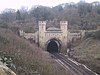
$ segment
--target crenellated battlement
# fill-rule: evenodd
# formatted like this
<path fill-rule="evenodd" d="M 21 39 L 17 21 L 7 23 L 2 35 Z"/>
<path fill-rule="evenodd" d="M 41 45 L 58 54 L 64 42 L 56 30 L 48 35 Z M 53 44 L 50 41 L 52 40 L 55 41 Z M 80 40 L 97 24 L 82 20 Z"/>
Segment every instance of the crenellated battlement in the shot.
<path fill-rule="evenodd" d="M 73 40 L 73 38 L 78 39 L 76 38 L 80 38 L 86 34 L 84 34 L 85 32 L 76 33 L 72 33 L 68 31 L 68 26 L 67 28 L 68 22 L 69 21 L 60 21 L 60 28 L 52 27 L 50 27 L 46 29 L 46 24 L 47 26 L 46 22 L 47 23 L 46 21 L 40 21 L 38 22 L 39 28 L 39 30 L 37 32 L 33 33 L 26 33 L 22 30 L 19 30 L 20 37 L 21 36 L 22 36 L 27 39 L 31 38 L 36 42 L 34 43 L 38 43 L 38 45 L 42 48 L 46 50 L 48 50 L 50 46 L 51 47 L 51 48 L 54 47 L 50 45 L 52 45 L 54 44 L 49 45 L 51 44 L 50 43 L 50 42 L 53 43 L 51 42 L 56 43 L 57 47 L 57 50 L 60 52 L 66 52 L 67 47 L 67 43 Z"/>
<path fill-rule="evenodd" d="M 39 21 L 39 25 L 43 24 L 46 25 L 46 21 Z"/>
<path fill-rule="evenodd" d="M 68 21 L 60 21 L 60 25 L 64 25 L 64 24 L 68 25 Z"/>

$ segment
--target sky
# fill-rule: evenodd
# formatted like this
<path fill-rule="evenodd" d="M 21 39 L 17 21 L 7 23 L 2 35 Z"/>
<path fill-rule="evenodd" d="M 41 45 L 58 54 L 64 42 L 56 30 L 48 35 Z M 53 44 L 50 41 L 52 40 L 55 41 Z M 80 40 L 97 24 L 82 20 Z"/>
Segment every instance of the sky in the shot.
<path fill-rule="evenodd" d="M 0 0 L 0 11 L 2 11 L 7 8 L 18 9 L 19 9 L 23 6 L 30 8 L 35 5 L 40 5 L 52 7 L 63 3 L 75 2 L 76 3 L 80 1 L 81 0 Z M 100 0 L 85 0 L 85 1 L 90 3 L 95 1 L 99 1 L 100 3 Z"/>

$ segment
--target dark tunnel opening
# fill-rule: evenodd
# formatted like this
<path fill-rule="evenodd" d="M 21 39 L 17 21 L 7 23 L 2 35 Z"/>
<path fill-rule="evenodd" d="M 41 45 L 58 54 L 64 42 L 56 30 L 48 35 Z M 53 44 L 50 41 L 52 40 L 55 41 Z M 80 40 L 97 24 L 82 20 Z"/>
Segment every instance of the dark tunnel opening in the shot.
<path fill-rule="evenodd" d="M 59 51 L 59 47 L 56 41 L 52 40 L 47 44 L 47 51 L 51 53 L 57 53 Z"/>

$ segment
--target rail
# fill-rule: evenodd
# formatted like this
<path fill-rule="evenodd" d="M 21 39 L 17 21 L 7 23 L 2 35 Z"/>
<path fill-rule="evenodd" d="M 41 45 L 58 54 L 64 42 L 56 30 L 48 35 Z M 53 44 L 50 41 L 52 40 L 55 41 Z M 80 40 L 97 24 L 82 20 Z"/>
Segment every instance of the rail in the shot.
<path fill-rule="evenodd" d="M 95 73 L 89 69 L 84 65 L 77 63 L 79 62 L 74 62 L 70 59 L 65 57 L 63 54 L 57 53 L 53 53 L 53 55 L 63 63 L 66 64 L 63 66 L 67 66 L 67 67 L 71 69 L 69 70 L 71 70 L 77 75 L 99 75 Z"/>

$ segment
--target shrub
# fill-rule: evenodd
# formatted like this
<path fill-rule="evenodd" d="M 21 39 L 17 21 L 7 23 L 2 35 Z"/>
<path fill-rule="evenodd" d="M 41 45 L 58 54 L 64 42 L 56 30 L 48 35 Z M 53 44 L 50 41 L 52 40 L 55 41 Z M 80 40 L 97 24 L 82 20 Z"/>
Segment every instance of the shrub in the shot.
<path fill-rule="evenodd" d="M 93 37 L 93 32 L 86 32 L 85 34 L 85 38 Z"/>
<path fill-rule="evenodd" d="M 100 30 L 93 32 L 86 32 L 85 34 L 85 38 L 90 38 L 91 37 L 95 39 L 100 39 Z"/>
<path fill-rule="evenodd" d="M 99 30 L 95 32 L 94 33 L 93 35 L 94 39 L 100 39 L 100 30 Z"/>
<path fill-rule="evenodd" d="M 9 28 L 15 33 L 18 34 L 19 27 L 13 27 L 15 26 Z"/>
<path fill-rule="evenodd" d="M 0 27 L 3 28 L 9 28 L 9 26 L 5 23 L 0 23 Z"/>
<path fill-rule="evenodd" d="M 6 44 L 10 42 L 5 38 L 1 36 L 0 37 L 0 42 L 4 44 Z"/>

